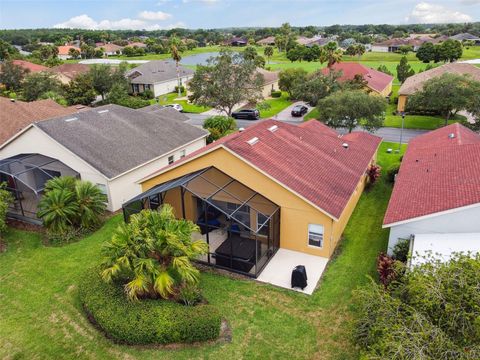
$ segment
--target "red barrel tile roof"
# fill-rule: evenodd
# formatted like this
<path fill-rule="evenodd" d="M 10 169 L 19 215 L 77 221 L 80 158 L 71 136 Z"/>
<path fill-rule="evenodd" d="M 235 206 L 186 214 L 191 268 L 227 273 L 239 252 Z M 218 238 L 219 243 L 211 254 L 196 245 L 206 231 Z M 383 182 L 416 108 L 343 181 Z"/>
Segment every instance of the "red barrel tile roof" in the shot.
<path fill-rule="evenodd" d="M 382 92 L 393 80 L 394 77 L 374 69 L 365 66 L 359 63 L 351 62 L 342 62 L 334 64 L 331 68 L 326 68 L 322 69 L 322 73 L 327 74 L 332 70 L 336 71 L 340 71 L 343 73 L 339 80 L 340 81 L 354 80 L 355 75 L 362 75 L 364 79 L 368 83 L 368 87 L 378 92 Z"/>
<path fill-rule="evenodd" d="M 480 203 L 480 136 L 462 125 L 456 123 L 414 138 L 411 142 L 410 142 L 399 171 L 384 220 L 384 225 L 389 225 L 457 208 Z"/>
<path fill-rule="evenodd" d="M 339 218 L 355 190 L 357 185 L 370 163 L 382 139 L 365 132 L 356 132 L 342 136 L 316 120 L 312 120 L 305 124 L 298 126 L 272 120 L 266 120 L 250 127 L 245 130 L 225 137 L 158 171 L 147 178 L 157 175 L 218 147 L 224 147 L 271 177 L 284 186 L 303 197 L 334 218 Z M 250 145 L 248 141 L 255 137 L 259 139 L 254 145 Z M 343 147 L 344 143 L 348 144 L 348 148 Z M 275 125 L 277 130 L 271 130 Z"/>

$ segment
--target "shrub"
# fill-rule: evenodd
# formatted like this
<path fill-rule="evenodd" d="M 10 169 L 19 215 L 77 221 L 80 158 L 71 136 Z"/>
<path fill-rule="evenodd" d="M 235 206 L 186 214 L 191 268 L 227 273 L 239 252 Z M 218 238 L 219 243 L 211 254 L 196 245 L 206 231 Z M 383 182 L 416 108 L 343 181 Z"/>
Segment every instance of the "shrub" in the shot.
<path fill-rule="evenodd" d="M 282 92 L 280 91 L 271 91 L 271 97 L 276 98 L 280 98 L 282 96 Z"/>
<path fill-rule="evenodd" d="M 0 183 L 0 238 L 1 240 L 1 235 L 5 232 L 7 228 L 6 221 L 6 216 L 8 209 L 10 203 L 13 202 L 13 198 L 11 194 L 8 190 L 4 189 L 6 188 L 6 183 Z"/>
<path fill-rule="evenodd" d="M 48 181 L 45 186 L 45 193 L 39 203 L 38 208 L 38 217 L 42 219 L 44 225 L 51 240 L 68 242 L 82 232 L 93 230 L 100 224 L 102 216 L 106 207 L 106 197 L 97 186 L 89 182 L 76 179 L 72 177 L 58 177 Z"/>
<path fill-rule="evenodd" d="M 393 258 L 404 263 L 406 263 L 406 262 L 408 258 L 410 246 L 410 240 L 408 239 L 400 239 L 394 247 L 393 250 Z"/>
<path fill-rule="evenodd" d="M 387 177 L 387 181 L 394 184 L 396 173 L 397 175 L 400 167 L 400 164 L 393 164 L 387 169 L 387 173 L 386 175 Z"/>
<path fill-rule="evenodd" d="M 160 211 L 144 210 L 130 217 L 129 223 L 120 225 L 113 234 L 112 239 L 105 244 L 102 250 L 104 257 L 102 268 L 102 277 L 107 283 L 121 278 L 128 297 L 132 300 L 161 297 L 166 299 L 174 297 L 182 286 L 191 285 L 197 285 L 199 280 L 199 272 L 190 261 L 197 257 L 208 252 L 208 245 L 202 240 L 192 241 L 192 233 L 198 230 L 198 226 L 190 221 L 183 219 L 176 219 L 172 208 L 168 203 L 161 207 Z"/>
<path fill-rule="evenodd" d="M 368 168 L 367 173 L 367 175 L 369 180 L 369 184 L 372 185 L 376 182 L 381 175 L 381 168 L 379 165 L 373 164 Z"/>
<path fill-rule="evenodd" d="M 146 100 L 152 99 L 156 96 L 154 96 L 154 92 L 150 89 L 145 89 L 143 93 L 141 93 L 141 97 Z"/>
<path fill-rule="evenodd" d="M 182 94 L 185 93 L 185 86 L 181 85 L 183 86 L 180 86 L 180 91 Z M 178 93 L 178 86 L 175 86 L 175 93 Z"/>
<path fill-rule="evenodd" d="M 207 139 L 207 143 L 210 143 L 219 139 L 224 136 L 228 135 L 236 129 L 236 124 L 235 119 L 227 116 L 216 115 L 218 116 L 213 116 L 206 119 L 202 127 L 210 132 L 210 134 Z"/>
<path fill-rule="evenodd" d="M 355 291 L 353 312 L 356 316 L 352 327 L 354 338 L 363 351 L 364 358 L 379 359 L 480 359 L 480 253 L 475 256 L 456 254 L 446 263 L 433 258 L 428 258 L 425 264 L 415 267 L 404 274 L 400 281 L 396 282 L 396 286 L 385 291 L 382 286 L 372 282 L 365 288 Z"/>
<path fill-rule="evenodd" d="M 379 280 L 386 290 L 390 283 L 396 279 L 397 275 L 395 267 L 395 260 L 391 257 L 381 252 L 377 258 L 377 272 L 379 276 Z"/>
<path fill-rule="evenodd" d="M 205 304 L 194 306 L 186 306 L 172 301 L 147 299 L 141 302 L 133 302 L 128 300 L 121 285 L 117 283 L 105 283 L 98 274 L 98 269 L 92 269 L 82 278 L 79 287 L 80 300 L 89 317 L 104 331 L 107 336 L 117 342 L 137 345 L 152 344 L 189 343 L 216 339 L 220 335 L 221 317 L 219 311 L 211 305 Z"/>
<path fill-rule="evenodd" d="M 185 284 L 181 287 L 180 287 L 178 296 L 178 300 L 185 305 L 189 306 L 193 306 L 199 303 L 202 299 L 201 293 L 199 288 L 195 285 Z"/>
<path fill-rule="evenodd" d="M 139 97 L 130 96 L 123 98 L 119 99 L 114 102 L 115 104 L 135 109 L 141 108 L 150 105 L 150 101 L 141 98 Z"/>

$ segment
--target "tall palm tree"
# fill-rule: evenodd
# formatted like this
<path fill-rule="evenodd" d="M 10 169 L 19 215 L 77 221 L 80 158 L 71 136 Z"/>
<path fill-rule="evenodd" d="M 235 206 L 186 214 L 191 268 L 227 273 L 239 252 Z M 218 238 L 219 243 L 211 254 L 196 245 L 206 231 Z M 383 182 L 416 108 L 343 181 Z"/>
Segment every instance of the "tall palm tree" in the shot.
<path fill-rule="evenodd" d="M 181 97 L 181 86 L 180 73 L 179 64 L 182 58 L 182 53 L 184 50 L 183 45 L 180 39 L 174 35 L 170 38 L 169 43 L 169 49 L 172 59 L 175 61 L 176 65 L 177 80 L 178 96 Z"/>
<path fill-rule="evenodd" d="M 112 239 L 106 243 L 102 251 L 104 256 L 102 277 L 105 281 L 110 282 L 117 278 L 127 279 L 124 288 L 129 299 L 136 300 L 141 298 L 172 297 L 177 291 L 179 287 L 185 284 L 196 285 L 199 280 L 199 271 L 192 265 L 191 260 L 208 252 L 208 246 L 203 240 L 191 241 L 192 233 L 198 231 L 197 225 L 185 219 L 176 219 L 172 207 L 166 204 L 161 207 L 160 211 L 145 210 L 132 216 L 129 223 L 120 225 L 114 233 Z"/>
<path fill-rule="evenodd" d="M 272 46 L 266 46 L 264 50 L 264 54 L 267 58 L 268 63 L 269 65 L 270 58 L 273 56 L 274 50 Z"/>
<path fill-rule="evenodd" d="M 342 53 L 341 49 L 339 49 L 336 43 L 332 41 L 326 44 L 323 49 L 325 53 L 324 55 L 327 62 L 327 67 L 332 67 L 335 63 L 339 63 L 341 61 L 343 53 Z"/>

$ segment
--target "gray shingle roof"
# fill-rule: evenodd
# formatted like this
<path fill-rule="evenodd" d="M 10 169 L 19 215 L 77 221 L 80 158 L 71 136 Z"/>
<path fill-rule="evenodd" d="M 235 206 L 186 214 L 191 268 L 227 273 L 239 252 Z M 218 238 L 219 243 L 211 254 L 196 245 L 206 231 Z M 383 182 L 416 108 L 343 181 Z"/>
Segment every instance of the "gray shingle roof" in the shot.
<path fill-rule="evenodd" d="M 112 178 L 184 145 L 194 140 L 207 135 L 206 131 L 178 120 L 178 118 L 164 114 L 136 110 L 116 105 L 105 105 L 91 110 L 38 122 L 35 125 L 55 140 L 83 159 L 107 177 Z"/>
<path fill-rule="evenodd" d="M 153 104 L 139 109 L 137 110 L 148 113 L 153 114 L 160 117 L 163 119 L 166 116 L 179 121 L 186 121 L 190 119 L 184 114 L 170 107 L 165 107 L 161 105 L 157 104 Z"/>
<path fill-rule="evenodd" d="M 161 60 L 150 61 L 132 69 L 127 73 L 127 75 L 132 83 L 137 84 L 153 84 L 173 80 L 177 78 L 175 63 L 171 61 Z M 193 70 L 180 66 L 180 76 L 183 77 L 195 74 Z"/>

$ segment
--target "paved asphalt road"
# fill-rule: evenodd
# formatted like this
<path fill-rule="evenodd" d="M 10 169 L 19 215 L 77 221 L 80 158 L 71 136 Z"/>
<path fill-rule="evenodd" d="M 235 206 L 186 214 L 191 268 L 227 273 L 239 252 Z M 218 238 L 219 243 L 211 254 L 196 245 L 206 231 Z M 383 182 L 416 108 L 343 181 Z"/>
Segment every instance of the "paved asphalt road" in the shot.
<path fill-rule="evenodd" d="M 374 134 L 381 137 L 386 141 L 393 142 L 399 142 L 400 140 L 401 129 L 397 128 L 384 127 L 377 130 Z M 428 130 L 424 130 L 404 129 L 402 137 L 402 143 L 407 143 L 414 137 L 428 132 Z M 185 115 L 189 117 L 188 123 L 198 126 L 202 126 L 205 119 L 209 117 L 209 115 L 197 114 L 193 114 L 185 113 Z M 279 116 L 281 113 L 274 119 L 281 121 L 293 124 L 297 124 L 302 122 L 302 118 L 293 118 L 289 116 Z M 245 128 L 257 123 L 262 120 L 250 121 L 252 120 L 237 120 L 237 125 L 240 129 L 241 127 Z M 345 129 L 339 129 L 338 132 L 341 133 L 346 133 Z M 361 129 L 357 129 L 355 130 L 362 131 Z M 282 120 L 283 117 L 286 120 Z"/>

